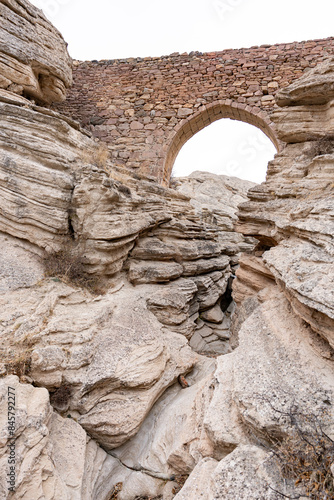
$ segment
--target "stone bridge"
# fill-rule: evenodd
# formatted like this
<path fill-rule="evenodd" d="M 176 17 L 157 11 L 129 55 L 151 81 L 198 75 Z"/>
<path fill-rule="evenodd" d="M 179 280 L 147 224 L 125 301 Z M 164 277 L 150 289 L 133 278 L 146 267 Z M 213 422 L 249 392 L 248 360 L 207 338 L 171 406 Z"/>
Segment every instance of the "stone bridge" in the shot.
<path fill-rule="evenodd" d="M 314 67 L 325 58 L 334 53 L 334 37 L 326 39 L 255 47 L 247 49 L 233 49 L 209 53 L 172 54 L 168 56 L 84 62 L 75 62 L 74 73 L 74 84 L 65 103 L 57 105 L 57 109 L 77 119 L 96 136 L 108 143 L 114 163 L 135 169 L 144 174 L 152 176 L 162 183 L 168 183 L 176 156 L 185 142 L 201 129 L 220 118 L 230 118 L 250 123 L 261 129 L 272 141 L 277 149 L 281 148 L 274 127 L 270 119 L 270 112 L 277 106 L 274 97 L 277 90 L 290 84 L 308 68 Z"/>

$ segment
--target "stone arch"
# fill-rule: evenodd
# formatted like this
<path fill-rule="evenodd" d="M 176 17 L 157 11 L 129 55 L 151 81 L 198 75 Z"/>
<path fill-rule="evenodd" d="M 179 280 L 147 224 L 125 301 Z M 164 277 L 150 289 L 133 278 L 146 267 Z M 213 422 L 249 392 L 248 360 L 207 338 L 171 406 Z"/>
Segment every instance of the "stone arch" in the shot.
<path fill-rule="evenodd" d="M 204 128 L 217 120 L 224 118 L 229 118 L 251 124 L 263 131 L 266 136 L 270 139 L 279 152 L 281 149 L 282 145 L 277 137 L 275 127 L 268 115 L 259 108 L 234 102 L 229 99 L 217 101 L 201 107 L 198 111 L 180 122 L 175 128 L 166 146 L 166 153 L 163 170 L 163 184 L 168 185 L 174 163 L 178 154 L 182 147 L 191 137 Z"/>

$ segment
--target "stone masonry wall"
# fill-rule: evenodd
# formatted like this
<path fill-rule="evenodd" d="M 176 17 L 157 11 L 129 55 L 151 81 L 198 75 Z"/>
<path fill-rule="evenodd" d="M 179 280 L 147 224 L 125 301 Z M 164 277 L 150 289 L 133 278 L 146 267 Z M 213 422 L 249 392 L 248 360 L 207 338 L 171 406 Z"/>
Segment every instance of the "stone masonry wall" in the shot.
<path fill-rule="evenodd" d="M 173 54 L 169 56 L 83 62 L 75 62 L 74 75 L 74 84 L 65 103 L 57 105 L 57 109 L 77 119 L 97 137 L 108 143 L 115 164 L 137 169 L 144 174 L 153 176 L 161 182 L 168 182 L 176 156 L 185 142 L 198 131 L 219 118 L 227 117 L 251 123 L 263 130 L 279 150 L 280 145 L 270 118 L 270 113 L 276 106 L 274 98 L 277 89 L 286 87 L 302 75 L 307 68 L 314 67 L 325 58 L 334 53 L 334 38 L 242 49 L 208 53 Z"/>

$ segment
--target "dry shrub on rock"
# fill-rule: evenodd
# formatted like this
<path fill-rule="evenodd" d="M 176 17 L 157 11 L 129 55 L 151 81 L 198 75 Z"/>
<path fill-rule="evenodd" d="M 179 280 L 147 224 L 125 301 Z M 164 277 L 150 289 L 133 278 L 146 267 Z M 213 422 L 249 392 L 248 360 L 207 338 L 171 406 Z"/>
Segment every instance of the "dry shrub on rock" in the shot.
<path fill-rule="evenodd" d="M 21 348 L 17 345 L 16 347 L 1 353 L 1 363 L 4 367 L 4 371 L 3 376 L 12 375 L 17 375 L 22 382 L 29 373 L 31 362 L 31 350 L 27 345 L 27 348 Z"/>
<path fill-rule="evenodd" d="M 279 491 L 274 490 L 284 498 L 298 499 L 301 498 L 309 498 L 315 500 L 330 500 L 334 499 L 334 486 L 331 466 L 334 462 L 334 442 L 324 429 L 326 423 L 327 417 L 325 413 L 315 414 L 302 412 L 297 406 L 292 406 L 288 411 L 277 411 L 282 419 L 289 425 L 290 431 L 286 437 L 280 442 L 276 441 L 272 449 L 274 459 L 280 470 L 283 478 L 292 481 L 301 493 L 289 496 Z"/>
<path fill-rule="evenodd" d="M 310 156 L 314 157 L 327 154 L 330 154 L 334 152 L 334 135 L 327 135 L 327 136 L 317 140 L 313 142 L 311 147 L 309 151 Z"/>
<path fill-rule="evenodd" d="M 87 289 L 92 293 L 95 294 L 103 293 L 103 289 L 100 276 L 93 275 L 88 273 L 86 267 L 86 259 L 84 253 L 84 246 L 81 241 L 75 241 L 70 238 L 64 240 L 61 249 L 55 252 L 48 253 L 44 259 L 45 274 L 47 276 L 60 279 L 66 283 Z"/>

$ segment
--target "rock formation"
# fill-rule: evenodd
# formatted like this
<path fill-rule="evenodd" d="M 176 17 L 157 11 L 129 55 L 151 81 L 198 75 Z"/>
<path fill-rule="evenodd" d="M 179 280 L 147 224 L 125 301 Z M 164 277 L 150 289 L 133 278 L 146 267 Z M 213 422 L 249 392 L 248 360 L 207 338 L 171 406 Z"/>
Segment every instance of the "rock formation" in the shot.
<path fill-rule="evenodd" d="M 72 63 L 67 51 L 66 44 L 61 35 L 45 17 L 43 12 L 25 0 L 1 0 L 0 5 L 0 19 L 1 23 L 0 38 L 0 88 L 20 95 L 24 95 L 43 103 L 48 103 L 65 100 L 66 90 L 72 83 Z"/>
<path fill-rule="evenodd" d="M 166 500 L 275 499 L 303 493 L 302 485 L 283 477 L 271 449 L 291 432 L 290 412 L 295 408 L 304 415 L 326 416 L 326 432 L 333 437 L 334 378 L 332 374 L 334 305 L 333 288 L 333 148 L 331 108 L 334 76 L 332 59 L 277 94 L 278 107 L 272 117 L 285 148 L 270 162 L 266 182 L 259 186 L 233 178 L 197 172 L 173 182 L 173 188 L 164 188 L 151 179 L 110 163 L 107 148 L 69 118 L 36 104 L 61 99 L 70 80 L 70 63 L 61 37 L 29 2 L 1 2 L 1 14 L 5 20 L 0 36 L 12 41 L 9 25 L 22 24 L 25 61 L 14 51 L 0 52 L 26 67 L 27 87 L 11 76 L 8 64 L 1 67 L 1 77 L 8 82 L 0 93 L 0 328 L 1 341 L 0 382 L 0 470 L 9 471 L 8 456 L 15 439 L 15 493 L 8 490 L 7 475 L 0 475 L 1 499 L 131 500 L 154 497 Z M 38 37 L 39 51 L 30 26 L 47 29 L 56 40 L 51 53 L 42 36 Z M 95 289 L 80 286 L 70 277 L 74 267 L 80 276 L 99 284 Z M 43 76 L 38 85 L 32 76 L 37 67 Z M 15 425 L 8 423 L 8 407 L 15 413 Z M 50 261 L 59 266 L 46 273 Z M 10 405 L 8 389 L 16 396 Z"/>
<path fill-rule="evenodd" d="M 102 498 L 104 489 L 112 489 L 113 485 L 112 471 L 119 466 L 115 459 L 108 455 L 92 440 L 88 438 L 81 426 L 72 419 L 62 417 L 53 410 L 50 404 L 48 391 L 43 388 L 36 388 L 28 384 L 20 384 L 17 376 L 10 376 L 0 381 L 1 406 L 7 401 L 8 386 L 14 391 L 17 402 L 15 443 L 14 447 L 16 462 L 16 486 L 14 498 L 53 498 L 57 499 L 64 498 L 87 500 L 94 498 Z M 11 444 L 13 440 L 5 438 L 8 426 L 7 411 L 2 407 L 0 416 L 1 436 L 1 454 L 0 459 L 2 474 L 0 480 L 0 488 L 1 498 L 8 498 L 8 486 L 6 474 L 2 473 L 8 469 L 8 461 L 7 446 Z"/>

